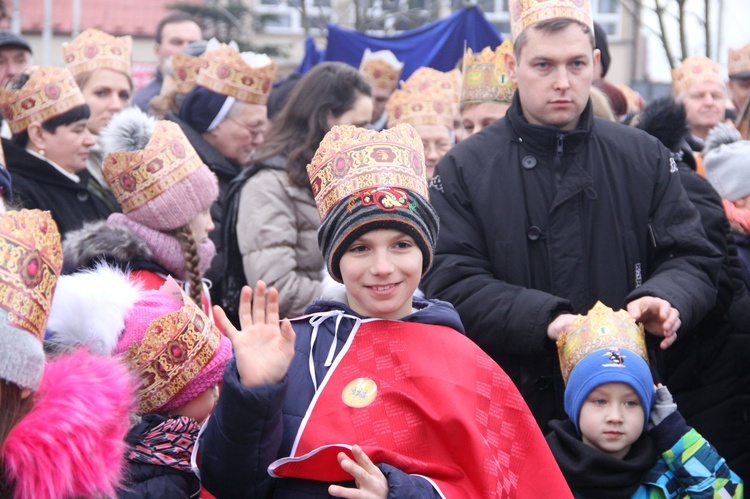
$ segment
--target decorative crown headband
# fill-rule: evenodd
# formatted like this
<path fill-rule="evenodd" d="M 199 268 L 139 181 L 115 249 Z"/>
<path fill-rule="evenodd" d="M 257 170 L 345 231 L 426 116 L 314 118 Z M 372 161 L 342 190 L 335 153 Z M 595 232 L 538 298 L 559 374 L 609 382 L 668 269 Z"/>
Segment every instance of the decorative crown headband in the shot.
<path fill-rule="evenodd" d="M 372 86 L 392 91 L 397 88 L 404 64 L 396 59 L 395 55 L 390 50 L 384 50 L 372 52 L 368 49 L 365 49 L 359 70 L 365 80 Z"/>
<path fill-rule="evenodd" d="M 316 203 L 322 220 L 338 202 L 354 193 L 370 188 L 386 186 L 410 190 L 428 198 L 422 140 L 411 125 L 402 124 L 381 132 L 350 126 L 334 126 L 324 138 L 307 169 Z"/>
<path fill-rule="evenodd" d="M 86 29 L 71 42 L 63 46 L 64 57 L 66 65 L 74 77 L 85 72 L 103 68 L 110 69 L 129 75 L 131 74 L 132 40 L 131 36 L 116 37 L 96 29 Z"/>
<path fill-rule="evenodd" d="M 203 64 L 202 56 L 195 57 L 181 52 L 174 55 L 172 59 L 174 73 L 175 85 L 177 92 L 181 94 L 186 94 L 192 90 L 196 84 L 199 72 Z"/>
<path fill-rule="evenodd" d="M 748 44 L 738 50 L 729 49 L 728 64 L 728 73 L 730 77 L 737 75 L 744 75 L 743 78 L 750 77 L 750 44 Z"/>
<path fill-rule="evenodd" d="M 512 41 L 515 42 L 522 31 L 533 24 L 555 18 L 568 18 L 579 22 L 589 28 L 593 34 L 594 30 L 590 0 L 510 0 L 509 10 L 510 14 L 511 34 Z"/>
<path fill-rule="evenodd" d="M 446 72 L 439 71 L 428 67 L 419 67 L 402 85 L 402 89 L 413 92 L 432 91 L 436 89 L 442 92 L 449 97 L 451 102 L 458 103 L 461 90 L 461 73 L 456 69 Z"/>
<path fill-rule="evenodd" d="M 691 56 L 684 60 L 679 67 L 672 70 L 672 83 L 674 96 L 678 96 L 694 84 L 701 82 L 714 82 L 719 83 L 723 88 L 724 84 L 719 64 L 704 56 Z"/>
<path fill-rule="evenodd" d="M 578 315 L 568 330 L 559 336 L 557 343 L 557 347 L 563 379 L 566 384 L 571 373 L 577 364 L 590 353 L 613 347 L 630 350 L 640 356 L 648 363 L 648 358 L 645 342 L 645 333 L 642 325 L 638 325 L 632 317 L 624 310 L 614 311 L 599 301 L 586 315 Z"/>
<path fill-rule="evenodd" d="M 444 125 L 452 130 L 454 121 L 454 114 L 453 110 L 455 106 L 453 100 L 454 96 L 445 92 L 439 86 L 429 86 L 419 91 L 402 89 L 394 91 L 387 102 L 386 108 L 389 128 L 404 123 L 412 125 Z"/>
<path fill-rule="evenodd" d="M 463 61 L 463 78 L 460 104 L 462 109 L 466 105 L 486 102 L 511 103 L 516 86 L 511 80 L 508 74 L 505 62 L 505 54 L 513 52 L 513 44 L 507 39 L 493 51 L 490 47 L 485 47 L 479 54 L 474 54 L 470 48 L 466 51 Z"/>
<path fill-rule="evenodd" d="M 244 60 L 243 56 L 256 56 L 260 59 L 261 54 L 255 54 L 249 53 L 241 55 L 238 50 L 230 46 L 226 46 L 213 50 L 208 50 L 202 55 L 203 60 L 202 67 L 199 72 L 196 83 L 215 92 L 234 98 L 240 101 L 253 104 L 266 105 L 272 88 L 277 68 L 276 64 L 272 61 L 260 67 L 253 67 Z M 270 61 L 267 56 L 263 56 L 265 61 Z"/>

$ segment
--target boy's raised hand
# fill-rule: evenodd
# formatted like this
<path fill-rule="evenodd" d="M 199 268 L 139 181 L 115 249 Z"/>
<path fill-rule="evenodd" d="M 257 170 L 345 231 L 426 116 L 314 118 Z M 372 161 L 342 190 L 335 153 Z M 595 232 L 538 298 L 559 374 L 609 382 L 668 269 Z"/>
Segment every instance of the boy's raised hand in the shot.
<path fill-rule="evenodd" d="M 241 292 L 239 311 L 241 330 L 237 330 L 227 318 L 223 310 L 219 306 L 214 306 L 214 315 L 232 342 L 241 383 L 248 388 L 280 382 L 286 375 L 294 353 L 295 334 L 289 320 L 285 319 L 279 324 L 279 312 L 278 291 L 271 287 L 266 298 L 266 284 L 262 281 L 258 281 L 254 293 L 250 287 L 244 286 Z"/>
<path fill-rule="evenodd" d="M 353 499 L 387 499 L 389 489 L 387 480 L 379 468 L 374 464 L 363 450 L 357 444 L 352 447 L 352 453 L 355 461 L 342 452 L 337 455 L 339 463 L 343 470 L 352 475 L 357 487 L 353 488 L 344 487 L 337 485 L 330 485 L 328 491 L 331 496 Z"/>

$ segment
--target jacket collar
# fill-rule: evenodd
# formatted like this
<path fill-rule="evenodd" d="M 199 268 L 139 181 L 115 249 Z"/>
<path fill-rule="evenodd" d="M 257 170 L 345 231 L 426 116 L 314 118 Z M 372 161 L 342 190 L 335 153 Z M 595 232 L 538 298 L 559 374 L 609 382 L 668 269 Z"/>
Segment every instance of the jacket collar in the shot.
<path fill-rule="evenodd" d="M 560 136 L 562 136 L 566 153 L 577 149 L 588 137 L 592 130 L 594 123 L 591 101 L 588 102 L 582 113 L 577 127 L 571 131 L 564 131 L 554 126 L 534 125 L 529 123 L 524 116 L 518 90 L 514 95 L 512 104 L 506 115 L 511 131 L 512 140 L 523 144 L 527 147 L 538 152 L 548 154 L 555 154 Z"/>
<path fill-rule="evenodd" d="M 55 185 L 71 189 L 86 190 L 86 186 L 88 182 L 90 175 L 85 168 L 75 174 L 80 182 L 76 182 L 68 176 L 63 174 L 49 162 L 8 141 L 3 138 L 2 145 L 5 155 L 8 170 L 15 175 L 20 175 L 26 178 L 32 179 L 41 183 Z"/>

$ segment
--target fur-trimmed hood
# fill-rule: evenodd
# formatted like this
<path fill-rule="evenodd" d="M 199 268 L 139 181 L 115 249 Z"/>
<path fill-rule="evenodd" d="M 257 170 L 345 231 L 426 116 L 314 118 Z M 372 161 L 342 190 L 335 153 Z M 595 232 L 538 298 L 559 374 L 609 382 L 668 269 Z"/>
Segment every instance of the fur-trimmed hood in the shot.
<path fill-rule="evenodd" d="M 5 479 L 13 486 L 15 498 L 66 498 L 114 496 L 123 476 L 125 437 L 130 425 L 130 413 L 135 410 L 135 390 L 137 385 L 125 367 L 115 358 L 99 356 L 80 350 L 72 354 L 61 356 L 47 363 L 40 389 L 34 394 L 35 400 L 32 410 L 10 431 L 4 445 L 1 459 L 4 463 Z"/>
<path fill-rule="evenodd" d="M 120 224 L 111 224 L 106 221 L 98 221 L 85 224 L 81 229 L 67 233 L 63 241 L 64 261 L 63 274 L 69 274 L 81 269 L 92 268 L 101 260 L 121 266 L 137 260 L 149 261 L 153 260 L 153 254 L 145 242 L 131 231 L 127 226 Z"/>

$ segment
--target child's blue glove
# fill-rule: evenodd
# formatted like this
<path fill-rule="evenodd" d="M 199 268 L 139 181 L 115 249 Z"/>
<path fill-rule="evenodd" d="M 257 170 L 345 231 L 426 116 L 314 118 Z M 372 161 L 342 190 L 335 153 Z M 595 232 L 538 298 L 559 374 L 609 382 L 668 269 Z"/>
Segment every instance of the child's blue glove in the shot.
<path fill-rule="evenodd" d="M 663 421 L 664 419 L 677 410 L 677 406 L 674 402 L 671 394 L 666 386 L 659 386 L 656 390 L 654 400 L 654 404 L 650 414 L 650 420 L 647 428 L 649 431 Z"/>

